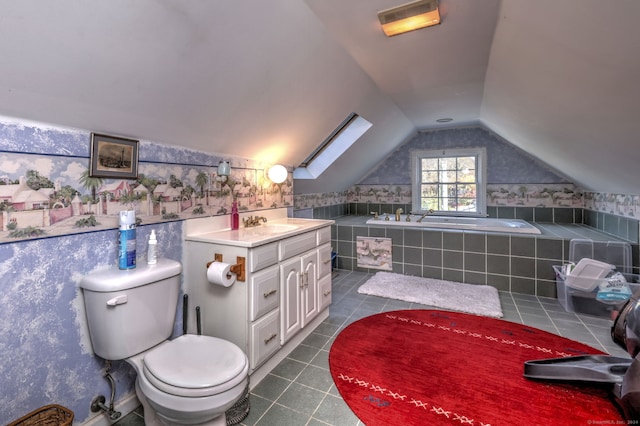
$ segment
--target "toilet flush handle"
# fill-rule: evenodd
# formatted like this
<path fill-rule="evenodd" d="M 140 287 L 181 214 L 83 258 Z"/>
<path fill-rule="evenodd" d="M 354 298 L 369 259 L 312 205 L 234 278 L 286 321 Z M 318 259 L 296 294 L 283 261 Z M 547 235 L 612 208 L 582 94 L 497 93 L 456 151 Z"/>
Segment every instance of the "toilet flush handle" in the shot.
<path fill-rule="evenodd" d="M 111 299 L 106 302 L 107 306 L 114 306 L 122 304 L 127 303 L 128 299 L 126 294 L 122 295 L 119 295 Z"/>

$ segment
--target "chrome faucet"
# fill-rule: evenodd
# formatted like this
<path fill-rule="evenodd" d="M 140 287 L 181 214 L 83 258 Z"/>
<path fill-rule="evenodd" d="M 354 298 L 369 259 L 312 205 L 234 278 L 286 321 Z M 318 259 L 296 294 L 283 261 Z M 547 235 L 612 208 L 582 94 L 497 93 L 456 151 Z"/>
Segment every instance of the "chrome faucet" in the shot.
<path fill-rule="evenodd" d="M 424 212 L 421 216 L 417 221 L 418 222 L 422 222 L 423 219 L 428 215 L 434 213 L 434 210 L 432 209 L 427 210 L 429 211 Z"/>
<path fill-rule="evenodd" d="M 403 210 L 402 208 L 398 208 L 395 213 L 395 221 L 400 221 L 400 216 L 402 212 L 403 214 Z"/>

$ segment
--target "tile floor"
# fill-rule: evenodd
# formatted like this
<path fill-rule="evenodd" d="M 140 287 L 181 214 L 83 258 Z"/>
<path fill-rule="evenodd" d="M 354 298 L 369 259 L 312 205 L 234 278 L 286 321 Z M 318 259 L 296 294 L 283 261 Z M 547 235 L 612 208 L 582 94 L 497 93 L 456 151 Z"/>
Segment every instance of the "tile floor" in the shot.
<path fill-rule="evenodd" d="M 328 367 L 328 353 L 333 340 L 342 329 L 352 322 L 366 316 L 381 312 L 402 309 L 429 309 L 429 306 L 358 294 L 357 289 L 370 275 L 365 273 L 342 270 L 335 270 L 333 278 L 333 302 L 330 308 L 330 316 L 299 346 L 259 384 L 253 390 L 250 397 L 251 411 L 241 425 L 288 426 L 323 425 L 338 426 L 363 425 L 342 400 L 333 383 Z M 626 352 L 614 344 L 610 337 L 611 321 L 605 318 L 567 313 L 556 299 L 540 298 L 535 296 L 502 292 L 500 296 L 505 320 L 526 324 L 584 343 L 617 356 L 626 356 Z M 117 422 L 118 426 L 143 425 L 142 412 L 140 408 Z"/>

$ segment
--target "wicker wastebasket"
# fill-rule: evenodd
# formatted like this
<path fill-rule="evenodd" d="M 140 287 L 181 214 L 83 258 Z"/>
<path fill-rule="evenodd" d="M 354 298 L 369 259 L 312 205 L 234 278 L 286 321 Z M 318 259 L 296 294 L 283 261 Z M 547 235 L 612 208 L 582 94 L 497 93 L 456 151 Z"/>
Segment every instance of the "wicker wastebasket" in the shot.
<path fill-rule="evenodd" d="M 74 416 L 74 413 L 70 410 L 57 404 L 52 404 L 41 407 L 9 424 L 8 426 L 68 426 L 72 424 Z"/>

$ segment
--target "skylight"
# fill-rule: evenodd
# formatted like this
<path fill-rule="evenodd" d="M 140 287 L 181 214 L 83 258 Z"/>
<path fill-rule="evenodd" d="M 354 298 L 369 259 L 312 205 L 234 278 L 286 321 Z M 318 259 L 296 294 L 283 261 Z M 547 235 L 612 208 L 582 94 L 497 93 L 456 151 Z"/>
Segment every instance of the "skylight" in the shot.
<path fill-rule="evenodd" d="M 357 140 L 373 125 L 355 113 L 351 113 L 330 135 L 323 143 L 319 146 L 294 170 L 293 175 L 294 179 L 314 179 L 319 176 Z"/>

